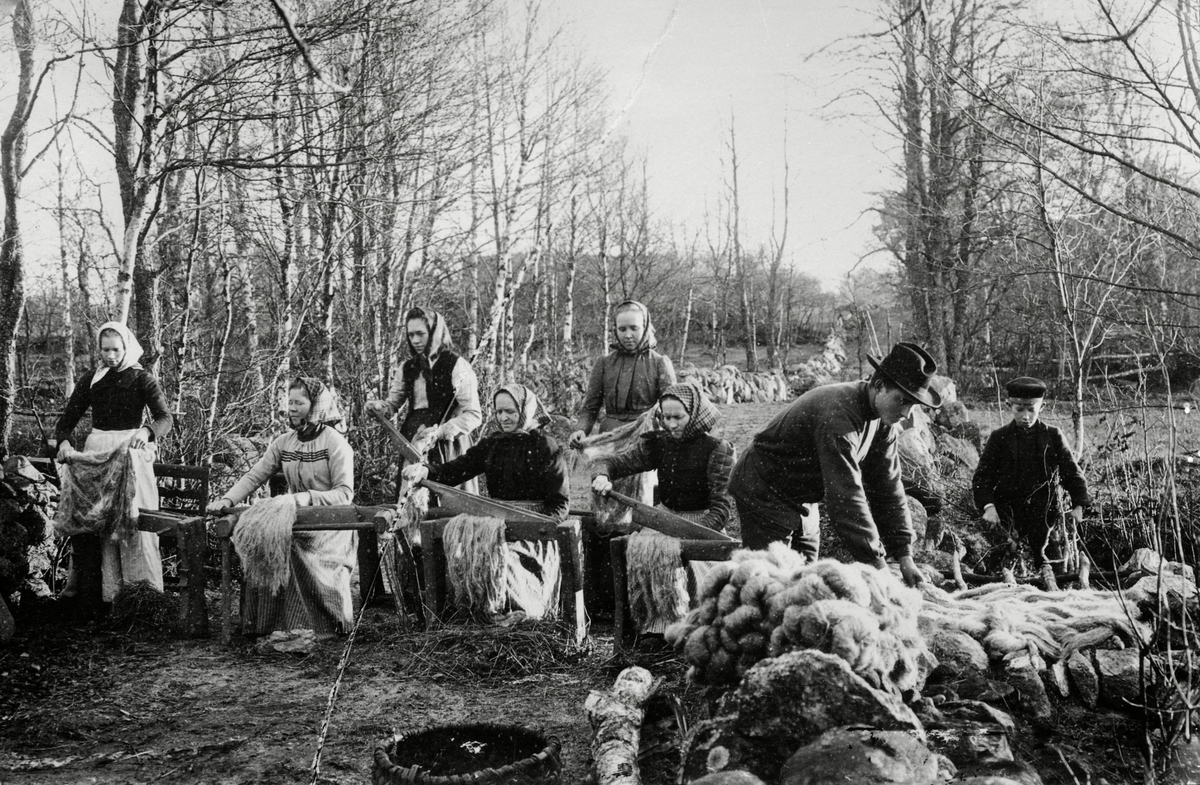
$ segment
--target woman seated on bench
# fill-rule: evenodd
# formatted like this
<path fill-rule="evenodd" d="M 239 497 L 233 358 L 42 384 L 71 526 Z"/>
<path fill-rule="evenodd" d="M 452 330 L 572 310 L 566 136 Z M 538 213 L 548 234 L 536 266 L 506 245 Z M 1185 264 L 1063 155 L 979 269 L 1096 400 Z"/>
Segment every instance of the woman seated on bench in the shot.
<path fill-rule="evenodd" d="M 645 434 L 631 447 L 611 457 L 597 460 L 592 485 L 593 492 L 603 495 L 612 489 L 612 480 L 642 472 L 658 470 L 660 508 L 717 531 L 724 530 L 734 504 L 726 489 L 735 460 L 735 450 L 732 444 L 709 433 L 719 419 L 719 412 L 698 387 L 689 383 L 671 385 L 660 396 L 656 415 L 660 428 Z M 659 617 L 640 620 L 642 633 L 661 633 L 675 619 L 668 613 Z M 675 580 L 683 589 L 676 606 L 685 610 L 687 606 L 686 579 L 679 575 L 670 576 L 660 575 L 653 580 Z M 635 574 L 642 565 L 631 559 L 629 565 L 631 586 L 649 577 Z M 691 562 L 697 582 L 702 579 L 707 562 Z"/>
<path fill-rule="evenodd" d="M 569 507 L 569 476 L 561 446 L 540 428 L 540 404 L 535 392 L 520 384 L 506 384 L 493 394 L 494 419 L 498 430 L 489 434 L 459 457 L 439 465 L 413 464 L 404 468 L 403 475 L 407 481 L 418 483 L 425 479 L 449 485 L 458 485 L 481 474 L 485 475 L 488 494 L 491 498 L 512 502 L 560 521 L 566 519 Z M 508 567 L 506 579 L 509 609 L 524 610 L 530 617 L 537 617 L 556 608 L 559 578 L 559 556 L 556 542 L 508 542 Z"/>
<path fill-rule="evenodd" d="M 245 499 L 281 470 L 298 507 L 350 505 L 354 492 L 354 456 L 347 440 L 331 426 L 342 419 L 331 389 L 315 378 L 297 377 L 289 388 L 288 409 L 291 431 L 275 439 L 257 463 L 230 490 L 208 507 L 209 514 L 219 514 Z M 312 629 L 319 638 L 348 633 L 352 625 L 351 576 L 356 558 L 356 533 L 352 531 L 312 531 L 293 533 L 290 555 L 290 573 L 286 587 L 278 592 L 244 585 L 242 596 L 242 624 L 245 635 L 263 635 L 277 630 Z"/>

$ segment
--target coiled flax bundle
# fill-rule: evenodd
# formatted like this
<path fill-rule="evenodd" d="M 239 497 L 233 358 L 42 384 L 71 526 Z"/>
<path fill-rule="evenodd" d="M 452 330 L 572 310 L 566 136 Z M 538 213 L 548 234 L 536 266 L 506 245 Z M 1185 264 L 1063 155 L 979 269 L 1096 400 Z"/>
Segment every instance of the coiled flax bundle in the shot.
<path fill-rule="evenodd" d="M 699 605 L 665 633 L 691 666 L 690 675 L 698 681 L 718 683 L 731 682 L 764 657 L 773 657 L 794 649 L 813 648 L 844 658 L 854 671 L 878 688 L 903 692 L 921 687 L 930 658 L 917 624 L 921 594 L 905 587 L 890 573 L 865 565 L 824 560 L 809 564 L 784 545 L 776 543 L 766 551 L 737 551 L 730 561 L 717 566 L 699 588 Z"/>

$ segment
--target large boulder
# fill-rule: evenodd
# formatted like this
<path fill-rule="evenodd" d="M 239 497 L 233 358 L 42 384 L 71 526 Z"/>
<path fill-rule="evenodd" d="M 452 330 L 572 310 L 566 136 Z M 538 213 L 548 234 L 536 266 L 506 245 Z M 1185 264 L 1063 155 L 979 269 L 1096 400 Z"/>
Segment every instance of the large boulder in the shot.
<path fill-rule="evenodd" d="M 1141 663 L 1139 651 L 1135 649 L 1120 649 L 1116 650 L 1096 649 L 1093 654 L 1099 679 L 1100 693 L 1100 700 L 1111 707 L 1123 710 L 1128 710 L 1143 703 L 1140 686 Z"/>
<path fill-rule="evenodd" d="M 924 731 L 919 719 L 898 696 L 872 688 L 841 657 L 807 649 L 788 652 L 774 659 L 765 659 L 747 671 L 740 684 L 720 700 L 714 719 L 697 724 L 685 740 L 683 752 L 684 781 L 716 771 L 743 769 L 771 782 L 777 778 L 781 766 L 791 752 L 821 736 L 825 731 L 849 725 L 865 725 L 883 730 L 907 730 L 923 741 Z"/>
<path fill-rule="evenodd" d="M 1039 672 L 1044 670 L 1044 662 L 1035 663 L 1032 658 L 1036 656 L 1027 652 L 1019 652 L 1006 656 L 1003 665 L 1003 678 L 1018 691 L 1021 708 L 1038 723 L 1047 723 L 1051 719 L 1053 712 L 1045 686 Z"/>
<path fill-rule="evenodd" d="M 944 671 L 943 676 L 957 677 L 967 672 L 987 673 L 989 668 L 989 658 L 982 645 L 968 634 L 959 630 L 943 628 L 933 633 L 928 639 L 930 649 L 939 661 L 939 670 Z"/>
<path fill-rule="evenodd" d="M 1099 678 L 1090 658 L 1082 652 L 1074 650 L 1068 658 L 1067 667 L 1074 693 L 1085 707 L 1094 708 L 1098 703 L 1100 692 Z"/>
<path fill-rule="evenodd" d="M 828 731 L 813 742 L 797 750 L 784 764 L 780 778 L 781 785 L 842 785 L 847 782 L 862 785 L 931 785 L 938 780 L 939 766 L 937 756 L 910 734 L 899 731 L 884 731 L 873 729 L 847 728 Z"/>

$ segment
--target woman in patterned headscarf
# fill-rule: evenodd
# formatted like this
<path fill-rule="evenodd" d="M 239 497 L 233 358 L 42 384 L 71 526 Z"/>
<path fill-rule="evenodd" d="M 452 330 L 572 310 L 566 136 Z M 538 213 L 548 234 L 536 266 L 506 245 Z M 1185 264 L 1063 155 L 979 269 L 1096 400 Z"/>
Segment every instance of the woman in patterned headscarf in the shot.
<path fill-rule="evenodd" d="M 74 451 L 70 440 L 75 426 L 90 407 L 93 427 L 84 444 L 84 452 L 107 452 L 127 444 L 135 478 L 134 506 L 139 509 L 158 509 L 159 499 L 153 467 L 158 441 L 171 429 L 173 420 L 163 391 L 154 376 L 139 364 L 143 351 L 134 334 L 121 322 L 106 322 L 98 332 L 99 367 L 78 381 L 56 426 L 54 436 L 49 442 L 60 462 L 70 461 Z M 97 534 L 72 534 L 73 562 L 81 592 L 90 593 L 96 573 L 100 573 L 100 597 L 78 597 L 86 612 L 98 610 L 97 602 L 111 602 L 121 585 L 145 580 L 160 591 L 163 587 L 162 566 L 157 533 L 139 532 L 118 540 L 103 539 Z M 150 410 L 151 421 L 143 426 L 145 410 Z"/>
<path fill-rule="evenodd" d="M 562 450 L 558 443 L 541 429 L 544 413 L 535 392 L 522 384 L 507 384 L 497 389 L 493 396 L 494 422 L 498 428 L 456 459 L 440 465 L 412 464 L 404 469 L 404 478 L 416 484 L 425 478 L 453 486 L 484 474 L 489 497 L 512 502 L 561 521 L 567 517 L 569 506 L 569 476 Z M 561 564 L 556 542 L 515 541 L 505 543 L 505 589 L 507 609 L 524 611 L 531 619 L 554 613 L 558 606 Z"/>
<path fill-rule="evenodd" d="M 290 385 L 288 403 L 290 431 L 274 440 L 256 464 L 231 489 L 207 508 L 210 514 L 219 514 L 247 497 L 281 470 L 297 506 L 330 506 L 351 504 L 354 492 L 354 453 L 345 438 L 332 427 L 342 419 L 333 390 L 316 378 L 298 377 Z M 290 576 L 286 587 L 277 591 L 251 586 L 242 588 L 242 632 L 259 636 L 278 630 L 311 629 L 320 637 L 347 633 L 352 625 L 351 574 L 355 563 L 356 533 L 352 531 L 317 531 L 293 533 L 290 561 Z"/>
<path fill-rule="evenodd" d="M 508 384 L 497 389 L 493 397 L 494 418 L 497 429 L 456 459 L 440 465 L 412 464 L 404 470 L 404 477 L 414 483 L 426 479 L 455 486 L 481 474 L 485 476 L 489 497 L 504 500 L 539 502 L 543 513 L 559 520 L 566 519 L 569 505 L 569 477 L 562 451 L 558 443 L 541 429 L 540 405 L 535 392 L 520 384 Z"/>
<path fill-rule="evenodd" d="M 612 489 L 612 480 L 640 472 L 657 470 L 662 508 L 717 531 L 723 530 L 731 514 L 733 503 L 727 488 L 736 455 L 732 443 L 709 434 L 719 419 L 719 412 L 698 387 L 688 382 L 668 387 L 659 399 L 656 415 L 660 428 L 644 435 L 630 448 L 609 458 L 597 461 L 592 486 L 594 492 L 603 494 Z M 672 619 L 658 619 L 642 626 L 642 632 L 661 633 Z M 704 563 L 692 562 L 698 575 L 704 571 Z M 686 608 L 686 591 L 681 606 Z"/>
<path fill-rule="evenodd" d="M 468 361 L 454 352 L 449 331 L 442 316 L 431 309 L 415 307 L 406 314 L 406 339 L 411 356 L 403 365 L 393 381 L 386 399 L 368 401 L 367 408 L 391 417 L 407 402 L 409 409 L 399 430 L 420 449 L 428 446 L 429 463 L 443 463 L 462 455 L 472 444 L 472 434 L 482 422 L 477 376 Z M 477 485 L 472 482 L 464 485 L 465 489 L 478 493 Z"/>

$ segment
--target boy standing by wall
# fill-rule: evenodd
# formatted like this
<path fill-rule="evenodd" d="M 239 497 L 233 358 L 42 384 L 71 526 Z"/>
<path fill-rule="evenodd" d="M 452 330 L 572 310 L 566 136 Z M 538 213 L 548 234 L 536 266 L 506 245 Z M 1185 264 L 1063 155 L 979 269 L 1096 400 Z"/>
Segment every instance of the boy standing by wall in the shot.
<path fill-rule="evenodd" d="M 1008 403 L 1013 416 L 1012 422 L 995 430 L 988 439 L 973 479 L 973 491 L 975 502 L 985 521 L 994 525 L 1005 523 L 1030 544 L 1035 569 L 1042 569 L 1048 564 L 1061 564 L 1063 557 L 1062 542 L 1051 541 L 1051 532 L 1062 516 L 1058 490 L 1059 484 L 1071 496 L 1071 514 L 1076 524 L 1081 522 L 1084 508 L 1089 502 L 1087 484 L 1061 431 L 1039 420 L 1047 385 L 1031 377 L 1019 377 L 1007 383 Z"/>

